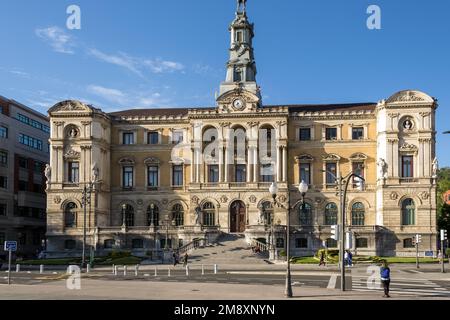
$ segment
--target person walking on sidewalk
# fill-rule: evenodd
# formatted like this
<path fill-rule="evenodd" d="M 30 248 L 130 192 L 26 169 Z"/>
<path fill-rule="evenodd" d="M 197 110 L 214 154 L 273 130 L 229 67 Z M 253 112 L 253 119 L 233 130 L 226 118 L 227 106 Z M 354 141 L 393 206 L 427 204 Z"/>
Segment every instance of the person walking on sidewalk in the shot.
<path fill-rule="evenodd" d="M 389 292 L 390 280 L 391 282 L 390 273 L 390 269 L 388 266 L 388 265 L 387 261 L 384 261 L 382 266 L 380 269 L 381 282 L 382 282 L 384 290 L 384 298 L 390 298 Z"/>
<path fill-rule="evenodd" d="M 324 266 L 326 266 L 325 259 L 325 252 L 323 251 L 321 251 L 320 256 L 320 260 L 319 267 L 323 265 Z"/>
<path fill-rule="evenodd" d="M 188 264 L 188 253 L 186 252 L 183 258 L 183 267 L 186 267 Z"/>

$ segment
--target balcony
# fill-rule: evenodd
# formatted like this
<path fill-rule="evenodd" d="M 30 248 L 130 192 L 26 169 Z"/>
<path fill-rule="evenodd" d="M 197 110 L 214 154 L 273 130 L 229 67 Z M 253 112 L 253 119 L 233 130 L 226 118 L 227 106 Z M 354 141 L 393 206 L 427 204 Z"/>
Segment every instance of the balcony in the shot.
<path fill-rule="evenodd" d="M 403 177 L 399 178 L 400 185 L 401 184 L 407 184 L 418 183 L 419 181 L 419 179 L 418 178 L 410 177 Z"/>

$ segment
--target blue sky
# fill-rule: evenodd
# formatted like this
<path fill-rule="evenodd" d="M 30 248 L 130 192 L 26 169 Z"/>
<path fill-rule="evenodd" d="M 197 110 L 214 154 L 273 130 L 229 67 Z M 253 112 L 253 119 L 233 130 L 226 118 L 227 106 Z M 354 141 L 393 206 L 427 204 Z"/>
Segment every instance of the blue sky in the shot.
<path fill-rule="evenodd" d="M 58 101 L 71 98 L 95 104 L 107 112 L 126 108 L 189 107 L 214 106 L 214 94 L 225 75 L 225 63 L 228 58 L 229 36 L 228 27 L 234 16 L 236 0 L 163 1 L 149 0 L 131 0 L 126 2 L 117 0 L 71 0 L 10 1 L 0 0 L 0 11 L 5 13 L 0 20 L 0 95 L 14 99 L 45 113 L 48 108 Z M 330 0 L 312 1 L 286 0 L 280 1 L 248 0 L 248 13 L 255 26 L 255 52 L 258 71 L 257 79 L 262 89 L 265 104 L 375 102 L 404 89 L 419 89 L 439 99 L 440 106 L 437 119 L 438 139 L 438 155 L 442 166 L 450 166 L 450 135 L 444 136 L 441 131 L 450 130 L 447 107 L 450 102 L 450 24 L 448 17 L 450 2 L 446 0 L 423 1 L 353 0 L 340 1 Z M 366 27 L 367 7 L 373 4 L 380 5 L 382 16 L 382 30 L 370 30 Z M 66 29 L 67 6 L 77 4 L 81 9 L 81 30 Z"/>

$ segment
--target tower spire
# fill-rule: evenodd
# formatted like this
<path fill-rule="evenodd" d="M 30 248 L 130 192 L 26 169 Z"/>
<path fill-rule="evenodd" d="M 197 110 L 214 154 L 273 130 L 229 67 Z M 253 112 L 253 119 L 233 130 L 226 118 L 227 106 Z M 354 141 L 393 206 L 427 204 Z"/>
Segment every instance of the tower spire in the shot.
<path fill-rule="evenodd" d="M 257 72 L 254 57 L 254 52 L 252 44 L 254 35 L 254 24 L 249 22 L 246 11 L 247 0 L 237 0 L 237 7 L 236 16 L 229 28 L 231 35 L 230 57 L 227 63 L 227 72 L 225 81 L 221 84 L 219 96 L 234 90 L 238 87 L 254 94 L 260 97 L 259 89 L 256 82 L 256 76 Z"/>

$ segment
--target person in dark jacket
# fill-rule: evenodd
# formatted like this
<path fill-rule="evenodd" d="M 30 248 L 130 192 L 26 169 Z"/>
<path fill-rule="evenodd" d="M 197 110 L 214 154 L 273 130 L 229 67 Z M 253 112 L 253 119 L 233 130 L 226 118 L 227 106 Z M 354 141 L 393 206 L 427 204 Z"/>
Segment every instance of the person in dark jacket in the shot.
<path fill-rule="evenodd" d="M 384 296 L 382 297 L 389 298 L 390 298 L 389 292 L 390 280 L 391 282 L 390 273 L 390 269 L 388 266 L 388 264 L 386 260 L 385 262 L 384 260 L 383 265 L 380 269 L 381 282 L 382 282 L 384 290 Z"/>
<path fill-rule="evenodd" d="M 324 266 L 326 266 L 325 259 L 325 253 L 326 252 L 322 251 L 321 250 L 320 257 L 319 267 L 323 265 Z"/>

